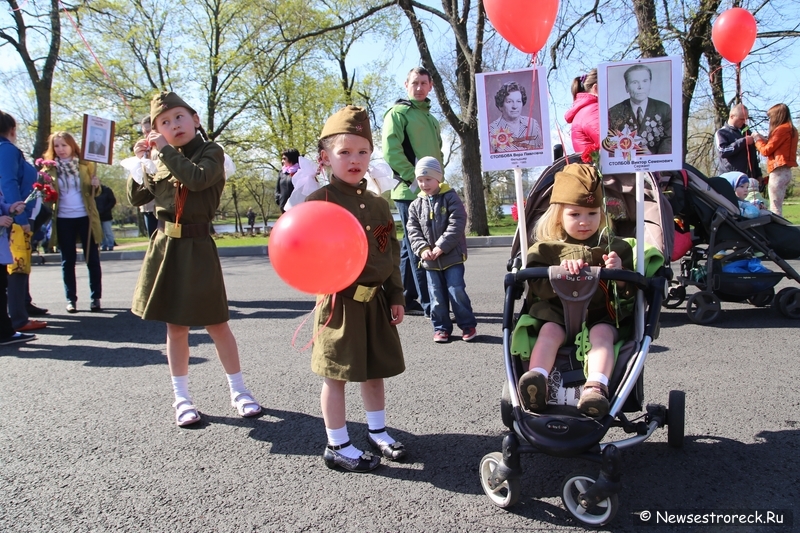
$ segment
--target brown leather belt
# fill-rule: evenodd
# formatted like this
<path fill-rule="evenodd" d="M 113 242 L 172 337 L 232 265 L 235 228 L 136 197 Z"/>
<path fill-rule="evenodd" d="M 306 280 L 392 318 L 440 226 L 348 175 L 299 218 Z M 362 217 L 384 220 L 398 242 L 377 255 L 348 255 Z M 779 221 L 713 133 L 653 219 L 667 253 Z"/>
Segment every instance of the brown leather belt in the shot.
<path fill-rule="evenodd" d="M 359 302 L 366 303 L 370 302 L 374 298 L 381 286 L 371 287 L 355 284 L 346 288 L 339 292 L 341 295 Z"/>
<path fill-rule="evenodd" d="M 181 224 L 177 225 L 171 222 L 165 221 L 159 219 L 157 229 L 169 236 L 176 238 L 190 238 L 206 236 L 210 234 L 210 224 L 206 223 L 196 224 Z"/>

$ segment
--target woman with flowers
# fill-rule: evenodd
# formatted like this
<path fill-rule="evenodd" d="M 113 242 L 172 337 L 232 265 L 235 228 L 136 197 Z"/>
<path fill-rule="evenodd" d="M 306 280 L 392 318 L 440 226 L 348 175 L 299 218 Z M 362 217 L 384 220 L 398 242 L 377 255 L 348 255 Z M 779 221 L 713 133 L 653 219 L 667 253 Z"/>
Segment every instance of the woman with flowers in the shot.
<path fill-rule="evenodd" d="M 100 191 L 100 183 L 95 173 L 96 164 L 79 159 L 81 151 L 73 136 L 66 132 L 60 131 L 50 135 L 42 163 L 43 171 L 52 178 L 52 184 L 58 196 L 53 207 L 53 222 L 50 246 L 59 246 L 62 260 L 62 274 L 67 302 L 66 309 L 69 313 L 77 312 L 77 292 L 75 270 L 77 240 L 81 241 L 89 272 L 91 311 L 101 311 L 102 288 L 98 241 L 103 235 L 95 200 Z"/>
<path fill-rule="evenodd" d="M 543 138 L 540 125 L 535 119 L 523 115 L 523 109 L 527 102 L 526 88 L 514 81 L 510 81 L 503 84 L 495 95 L 495 102 L 497 109 L 501 112 L 501 116 L 489 124 L 489 133 L 491 153 L 518 151 L 543 148 Z"/>

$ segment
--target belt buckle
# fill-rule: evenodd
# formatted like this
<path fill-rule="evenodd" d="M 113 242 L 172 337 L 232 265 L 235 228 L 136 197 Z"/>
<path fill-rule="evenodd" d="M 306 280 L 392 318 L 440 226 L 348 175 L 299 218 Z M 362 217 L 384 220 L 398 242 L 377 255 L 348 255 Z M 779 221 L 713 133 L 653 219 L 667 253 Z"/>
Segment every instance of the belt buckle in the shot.
<path fill-rule="evenodd" d="M 377 291 L 378 287 L 369 287 L 358 285 L 356 289 L 352 299 L 359 302 L 365 303 L 371 301 Z"/>
<path fill-rule="evenodd" d="M 175 238 L 181 238 L 181 224 L 177 223 L 172 223 L 168 221 L 165 221 L 165 225 L 164 232 L 167 236 Z"/>

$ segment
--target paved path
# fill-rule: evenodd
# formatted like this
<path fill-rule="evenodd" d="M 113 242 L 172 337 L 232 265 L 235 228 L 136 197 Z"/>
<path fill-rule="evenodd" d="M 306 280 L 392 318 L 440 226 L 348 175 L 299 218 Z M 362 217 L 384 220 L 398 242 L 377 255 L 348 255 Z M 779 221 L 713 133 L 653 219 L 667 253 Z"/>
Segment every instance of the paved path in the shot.
<path fill-rule="evenodd" d="M 238 338 L 246 380 L 266 408 L 265 415 L 252 421 L 238 418 L 228 404 L 226 382 L 209 337 L 200 329 L 191 331 L 191 390 L 206 422 L 196 429 L 177 429 L 173 422 L 171 388 L 164 354 L 164 324 L 143 321 L 130 314 L 129 303 L 140 265 L 137 261 L 103 262 L 104 312 L 89 314 L 87 271 L 79 267 L 79 314 L 65 314 L 58 264 L 35 266 L 32 282 L 35 303 L 51 308 L 50 326 L 31 344 L 0 350 L 0 532 L 230 532 L 359 531 L 374 532 L 577 531 L 561 504 L 558 491 L 565 475 L 588 465 L 582 461 L 535 456 L 523 458 L 522 500 L 508 512 L 497 508 L 482 494 L 477 467 L 483 454 L 499 450 L 503 431 L 498 406 L 503 373 L 500 324 L 506 248 L 473 249 L 467 267 L 468 290 L 479 318 L 479 336 L 474 343 L 433 344 L 428 321 L 411 316 L 400 326 L 408 370 L 387 382 L 388 423 L 414 456 L 409 464 L 383 466 L 372 474 L 348 474 L 327 469 L 320 458 L 326 438 L 319 408 L 320 379 L 309 370 L 309 353 L 292 348 L 292 338 L 314 300 L 292 290 L 279 281 L 264 256 L 222 258 L 232 313 L 232 328 Z M 625 453 L 621 508 L 612 531 L 640 531 L 636 513 L 646 509 L 794 509 L 797 516 L 799 459 L 798 325 L 773 311 L 726 303 L 722 320 L 709 328 L 690 325 L 683 310 L 665 310 L 660 333 L 645 372 L 646 401 L 665 403 L 670 389 L 685 389 L 687 396 L 687 439 L 682 451 L 666 447 L 666 430 L 659 430 L 649 441 Z M 356 445 L 365 446 L 366 428 L 356 385 L 347 386 L 349 430 Z M 307 343 L 311 332 L 307 322 L 297 335 L 297 346 Z M 751 527 L 708 530 L 713 531 L 776 531 Z"/>

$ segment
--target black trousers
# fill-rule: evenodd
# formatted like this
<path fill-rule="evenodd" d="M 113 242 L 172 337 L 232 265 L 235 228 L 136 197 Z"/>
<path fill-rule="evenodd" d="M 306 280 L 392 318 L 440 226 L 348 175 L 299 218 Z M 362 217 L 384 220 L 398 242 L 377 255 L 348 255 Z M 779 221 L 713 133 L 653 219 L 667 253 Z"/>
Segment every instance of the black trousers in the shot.
<path fill-rule="evenodd" d="M 7 307 L 8 302 L 7 291 L 8 280 L 7 265 L 0 265 L 0 339 L 6 339 L 14 335 L 16 332 L 13 328 L 8 312 Z"/>

